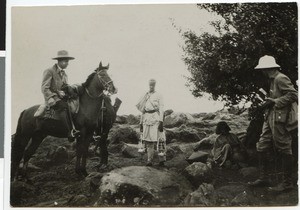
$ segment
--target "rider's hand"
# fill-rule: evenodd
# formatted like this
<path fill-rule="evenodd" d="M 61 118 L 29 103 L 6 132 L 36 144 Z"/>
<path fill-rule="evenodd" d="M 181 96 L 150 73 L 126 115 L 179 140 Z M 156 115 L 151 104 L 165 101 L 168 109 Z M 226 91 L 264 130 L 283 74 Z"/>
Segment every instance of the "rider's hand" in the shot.
<path fill-rule="evenodd" d="M 64 91 L 58 91 L 58 94 L 60 98 L 64 98 L 66 95 Z"/>
<path fill-rule="evenodd" d="M 161 121 L 160 120 L 158 128 L 159 132 L 163 132 L 163 122 Z"/>

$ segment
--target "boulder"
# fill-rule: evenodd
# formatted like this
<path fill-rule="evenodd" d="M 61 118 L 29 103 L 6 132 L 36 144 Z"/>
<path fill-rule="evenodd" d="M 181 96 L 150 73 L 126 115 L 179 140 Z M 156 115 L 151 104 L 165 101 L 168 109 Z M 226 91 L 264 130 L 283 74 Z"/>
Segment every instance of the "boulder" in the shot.
<path fill-rule="evenodd" d="M 206 163 L 207 159 L 208 159 L 209 153 L 201 151 L 195 151 L 197 152 L 193 152 L 191 156 L 190 154 L 190 157 L 187 158 L 187 161 L 191 164 L 195 162 L 199 162 Z"/>
<path fill-rule="evenodd" d="M 208 113 L 204 116 L 203 116 L 202 120 L 212 120 L 218 115 L 215 113 Z"/>
<path fill-rule="evenodd" d="M 86 192 L 90 192 L 92 193 L 96 191 L 99 187 L 101 182 L 102 176 L 103 178 L 103 173 L 95 172 L 90 173 L 86 178 L 85 178 L 83 182 L 83 186 Z"/>
<path fill-rule="evenodd" d="M 253 179 L 253 180 L 257 178 L 258 178 L 259 172 L 258 168 L 256 167 L 247 167 L 240 169 L 240 175 L 241 173 L 243 177 Z"/>
<path fill-rule="evenodd" d="M 200 132 L 200 134 L 197 130 L 190 127 L 187 127 L 186 125 L 182 125 L 178 128 L 165 129 L 167 142 L 168 144 L 171 140 L 176 139 L 177 141 L 184 142 L 195 142 L 199 141 L 205 137 L 206 135 L 206 133 Z"/>
<path fill-rule="evenodd" d="M 171 109 L 166 110 L 164 111 L 164 115 L 165 117 L 173 113 L 174 111 Z"/>
<path fill-rule="evenodd" d="M 122 148 L 122 153 L 124 157 L 130 158 L 134 158 L 141 157 L 141 154 L 139 153 L 138 152 L 139 147 L 138 144 L 124 144 Z"/>
<path fill-rule="evenodd" d="M 205 115 L 206 117 L 207 113 L 192 113 L 194 114 L 190 114 L 195 118 L 201 118 L 202 119 Z"/>
<path fill-rule="evenodd" d="M 126 124 L 127 123 L 127 119 L 126 116 L 119 116 L 119 114 L 116 118 L 115 123 L 120 124 Z"/>
<path fill-rule="evenodd" d="M 167 128 L 171 128 L 181 126 L 179 125 L 190 123 L 194 121 L 194 119 L 191 115 L 187 113 L 183 113 L 173 112 L 173 113 L 165 117 L 164 124 L 165 127 Z"/>
<path fill-rule="evenodd" d="M 195 162 L 184 169 L 184 174 L 187 178 L 193 185 L 198 187 L 201 184 L 205 182 L 209 183 L 210 182 L 212 181 L 212 170 L 206 164 L 199 162 Z"/>
<path fill-rule="evenodd" d="M 51 151 L 48 155 L 48 156 L 51 160 L 51 164 L 52 163 L 56 165 L 66 163 L 68 160 L 68 152 L 66 148 L 67 147 L 61 146 L 58 147 L 54 150 L 56 151 Z"/>
<path fill-rule="evenodd" d="M 182 176 L 173 172 L 165 170 L 158 170 L 152 167 L 136 166 L 131 166 L 122 168 L 116 169 L 108 173 L 102 178 L 100 188 L 100 197 L 94 206 L 113 205 L 135 206 L 142 205 L 146 206 L 151 205 L 151 206 L 156 205 L 162 206 L 166 205 L 171 206 L 176 206 L 180 204 L 180 201 L 184 199 L 188 193 L 192 192 L 192 187 L 188 181 Z"/>
<path fill-rule="evenodd" d="M 140 124 L 140 116 L 136 116 L 131 114 L 129 115 L 128 115 L 127 119 L 127 123 L 130 125 L 135 125 Z"/>
<path fill-rule="evenodd" d="M 233 206 L 251 206 L 255 203 L 257 203 L 257 200 L 255 196 L 253 196 L 253 194 L 248 191 L 244 191 L 242 192 L 237 195 L 232 199 L 231 204 Z"/>
<path fill-rule="evenodd" d="M 179 153 L 170 160 L 167 160 L 167 162 L 165 162 L 166 167 L 170 170 L 173 171 L 180 173 L 190 164 L 186 161 L 186 158 L 185 154 L 183 154 Z"/>
<path fill-rule="evenodd" d="M 78 195 L 73 196 L 69 199 L 68 204 L 68 206 L 76 206 L 78 207 L 87 206 L 89 201 L 87 197 L 88 196 L 82 195 L 84 194 L 80 194 Z"/>
<path fill-rule="evenodd" d="M 195 149 L 212 149 L 217 137 L 219 136 L 217 134 L 213 134 L 209 136 L 204 138 L 201 140 L 196 144 Z"/>
<path fill-rule="evenodd" d="M 216 202 L 216 198 L 213 193 L 214 192 L 214 188 L 212 184 L 202 183 L 197 190 L 189 194 L 188 195 L 185 199 L 184 202 L 184 206 L 215 206 Z"/>
<path fill-rule="evenodd" d="M 121 142 L 128 143 L 137 144 L 139 140 L 139 135 L 134 129 L 129 126 L 119 126 L 117 127 L 116 127 L 111 131 L 109 136 L 108 139 L 110 142 L 110 144 L 117 144 Z"/>

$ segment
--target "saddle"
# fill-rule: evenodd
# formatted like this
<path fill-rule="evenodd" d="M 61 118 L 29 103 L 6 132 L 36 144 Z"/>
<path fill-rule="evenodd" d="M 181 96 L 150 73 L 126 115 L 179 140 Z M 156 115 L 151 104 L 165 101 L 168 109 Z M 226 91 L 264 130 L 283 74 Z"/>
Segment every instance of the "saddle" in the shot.
<path fill-rule="evenodd" d="M 66 84 L 62 86 L 61 90 L 65 92 L 67 96 L 66 95 L 67 98 L 69 109 L 72 115 L 76 115 L 78 113 L 79 109 L 79 96 L 82 95 L 83 91 L 83 87 L 81 84 L 77 84 L 71 85 Z M 45 118 L 57 120 L 61 119 L 59 118 L 61 117 L 57 114 L 55 109 L 46 104 L 42 104 L 37 110 L 34 115 L 34 117 Z"/>
<path fill-rule="evenodd" d="M 35 111 L 34 117 L 52 119 L 56 120 L 60 120 L 60 116 L 55 109 L 54 109 L 48 105 L 44 104 L 43 104 L 41 105 L 40 105 L 36 112 Z M 69 99 L 68 102 L 69 109 L 72 115 L 76 115 L 78 113 L 79 109 L 79 98 L 75 98 L 77 99 Z"/>

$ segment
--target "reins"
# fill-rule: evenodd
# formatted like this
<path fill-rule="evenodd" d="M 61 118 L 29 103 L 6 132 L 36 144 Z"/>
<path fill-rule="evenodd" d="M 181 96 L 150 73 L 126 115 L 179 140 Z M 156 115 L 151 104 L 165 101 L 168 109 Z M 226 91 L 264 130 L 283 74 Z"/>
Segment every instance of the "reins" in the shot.
<path fill-rule="evenodd" d="M 101 77 L 102 76 L 99 76 L 98 72 L 96 72 L 97 76 L 97 77 L 99 81 L 104 87 L 105 88 L 107 88 L 109 84 L 113 82 L 112 80 L 111 80 L 107 82 L 104 81 Z M 89 91 L 87 87 L 85 87 L 85 90 L 89 97 L 95 99 L 102 97 L 103 93 L 104 95 L 103 91 L 98 95 L 97 96 L 93 96 Z"/>

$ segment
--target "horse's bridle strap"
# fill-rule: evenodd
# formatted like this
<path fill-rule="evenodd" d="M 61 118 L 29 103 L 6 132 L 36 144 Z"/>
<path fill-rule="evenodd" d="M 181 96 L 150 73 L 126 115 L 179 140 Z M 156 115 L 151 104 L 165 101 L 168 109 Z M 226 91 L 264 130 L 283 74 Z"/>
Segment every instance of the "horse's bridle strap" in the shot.
<path fill-rule="evenodd" d="M 105 93 L 101 92 L 99 95 L 95 96 L 92 96 L 88 89 L 86 87 L 85 90 L 87 92 L 88 96 L 95 99 L 95 98 L 99 98 Z"/>

